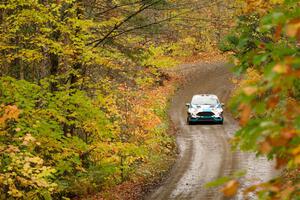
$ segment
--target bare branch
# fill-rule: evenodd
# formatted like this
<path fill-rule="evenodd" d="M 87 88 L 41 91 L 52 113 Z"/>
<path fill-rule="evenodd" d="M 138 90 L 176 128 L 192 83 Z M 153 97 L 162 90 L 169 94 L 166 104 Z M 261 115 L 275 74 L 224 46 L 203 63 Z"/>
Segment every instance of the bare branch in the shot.
<path fill-rule="evenodd" d="M 157 0 L 147 5 L 143 5 L 135 12 L 128 16 L 122 21 L 114 25 L 114 26 L 105 36 L 100 39 L 94 41 L 88 44 L 89 45 L 96 43 L 94 46 L 95 47 L 96 47 L 102 43 L 105 40 L 118 29 L 124 24 L 131 19 L 140 13 L 152 6 L 158 3 L 163 0 Z"/>
<path fill-rule="evenodd" d="M 131 6 L 142 3 L 142 1 L 137 1 L 132 3 L 121 5 L 117 5 L 113 7 L 101 12 L 96 14 L 98 16 L 100 16 L 107 13 L 108 12 L 112 11 L 112 10 L 128 6 Z"/>
<path fill-rule="evenodd" d="M 189 13 L 193 11 L 207 7 L 214 6 L 211 4 L 210 6 L 204 5 L 202 5 L 198 7 L 194 7 L 193 9 L 186 11 L 180 13 L 176 15 L 151 23 L 144 25 L 131 28 L 128 29 L 111 36 L 107 37 L 106 39 L 110 38 L 111 39 L 118 37 L 126 33 L 128 33 L 137 30 L 142 29 L 155 25 L 160 24 L 167 21 L 173 20 L 181 16 L 184 16 Z M 209 19 L 201 18 L 197 18 L 197 21 L 210 21 Z M 214 2 L 217 3 L 219 2 Z"/>

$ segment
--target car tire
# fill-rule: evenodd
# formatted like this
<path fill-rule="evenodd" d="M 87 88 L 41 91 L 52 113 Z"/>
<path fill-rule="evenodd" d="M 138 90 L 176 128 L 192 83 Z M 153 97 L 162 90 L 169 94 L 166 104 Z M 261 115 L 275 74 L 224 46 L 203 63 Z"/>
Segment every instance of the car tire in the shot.
<path fill-rule="evenodd" d="M 222 125 L 223 125 L 224 121 L 223 120 L 218 123 Z"/>
<path fill-rule="evenodd" d="M 189 119 L 188 117 L 187 119 L 187 123 L 188 125 L 192 125 L 192 123 Z"/>

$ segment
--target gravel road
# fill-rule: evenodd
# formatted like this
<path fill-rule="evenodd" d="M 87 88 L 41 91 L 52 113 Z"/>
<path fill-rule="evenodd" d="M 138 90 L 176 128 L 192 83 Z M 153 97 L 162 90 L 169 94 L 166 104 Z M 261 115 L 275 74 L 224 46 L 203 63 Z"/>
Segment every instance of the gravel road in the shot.
<path fill-rule="evenodd" d="M 227 199 L 220 193 L 218 188 L 205 188 L 206 183 L 223 176 L 229 175 L 235 171 L 243 170 L 247 170 L 247 175 L 243 179 L 242 187 L 247 187 L 251 181 L 259 182 L 270 179 L 274 174 L 273 167 L 273 163 L 269 162 L 264 157 L 257 158 L 251 153 L 232 152 L 230 147 L 229 140 L 238 128 L 237 122 L 225 111 L 225 118 L 224 125 L 202 124 L 190 126 L 186 124 L 186 110 L 185 103 L 189 102 L 192 96 L 199 93 L 216 94 L 225 105 L 233 88 L 231 81 L 232 74 L 229 69 L 230 67 L 221 61 L 214 63 L 201 63 L 184 65 L 174 70 L 174 72 L 183 74 L 186 78 L 187 82 L 177 93 L 173 99 L 171 108 L 169 112 L 170 116 L 178 131 L 177 136 L 177 143 L 180 152 L 176 163 L 170 172 L 168 178 L 154 191 L 147 196 L 145 200 L 214 200 Z M 242 199 L 242 195 L 238 194 L 234 199 Z"/>

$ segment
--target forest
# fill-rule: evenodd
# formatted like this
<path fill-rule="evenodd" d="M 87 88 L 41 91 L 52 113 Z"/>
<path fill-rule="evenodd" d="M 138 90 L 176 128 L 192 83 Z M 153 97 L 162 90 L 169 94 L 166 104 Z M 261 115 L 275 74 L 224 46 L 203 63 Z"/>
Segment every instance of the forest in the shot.
<path fill-rule="evenodd" d="M 299 169 L 300 163 L 300 62 L 299 52 L 300 32 L 300 6 L 297 0 L 242 1 L 238 0 L 111 0 L 0 0 L 0 190 L 0 199 L 68 199 L 81 198 L 100 193 L 100 199 L 111 199 L 116 188 L 134 193 L 141 187 L 155 180 L 169 169 L 176 158 L 176 141 L 168 115 L 169 100 L 184 81 L 178 74 L 169 74 L 167 70 L 193 59 L 200 59 L 204 53 L 212 54 L 217 52 L 229 58 L 235 65 L 234 72 L 240 77 L 230 103 L 231 112 L 239 119 L 241 128 L 236 134 L 232 142 L 233 146 L 240 149 L 266 155 L 277 162 L 277 168 L 285 169 L 283 175 L 263 184 L 250 186 L 244 193 L 255 191 L 259 199 L 299 199 L 300 185 Z M 222 182 L 224 195 L 232 196 L 238 191 L 239 180 L 229 177 Z"/>

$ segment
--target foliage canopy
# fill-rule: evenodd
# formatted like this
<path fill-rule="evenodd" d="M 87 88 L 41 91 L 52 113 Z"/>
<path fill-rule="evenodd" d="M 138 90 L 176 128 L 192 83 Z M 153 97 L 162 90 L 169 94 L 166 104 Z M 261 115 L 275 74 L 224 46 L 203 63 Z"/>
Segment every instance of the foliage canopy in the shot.
<path fill-rule="evenodd" d="M 298 1 L 266 1 L 255 13 L 251 3 L 257 3 L 250 0 L 247 11 L 240 17 L 234 33 L 228 36 L 226 42 L 221 45 L 222 49 L 225 51 L 229 50 L 234 52 L 235 71 L 244 77 L 237 92 L 232 100 L 231 105 L 232 109 L 240 119 L 240 123 L 242 127 L 237 133 L 234 139 L 234 144 L 244 150 L 250 150 L 276 160 L 276 168 L 281 169 L 285 169 L 288 173 L 292 172 L 293 176 L 288 177 L 280 176 L 269 182 L 251 187 L 245 191 L 246 194 L 253 192 L 258 194 L 259 199 L 299 199 L 299 161 L 300 108 L 299 98 L 300 58 L 299 52 L 300 30 L 300 9 Z"/>

